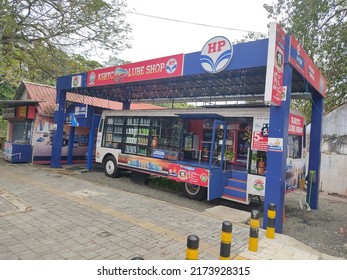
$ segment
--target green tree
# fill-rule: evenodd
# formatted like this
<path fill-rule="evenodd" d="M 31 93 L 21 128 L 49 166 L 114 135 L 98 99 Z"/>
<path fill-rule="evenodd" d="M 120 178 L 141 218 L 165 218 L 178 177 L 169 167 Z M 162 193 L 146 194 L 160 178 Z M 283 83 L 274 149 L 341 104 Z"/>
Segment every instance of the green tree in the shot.
<path fill-rule="evenodd" d="M 346 61 L 347 53 L 347 0 L 278 0 L 276 4 L 268 5 L 263 5 L 269 14 L 269 18 L 277 21 L 288 34 L 293 34 L 308 53 L 313 60 L 324 74 L 328 82 L 328 90 L 327 97 L 325 101 L 325 112 L 332 110 L 337 106 L 347 101 L 346 90 L 347 92 L 347 65 Z M 310 102 L 294 102 L 294 106 L 307 113 L 310 112 Z"/>
<path fill-rule="evenodd" d="M 16 87 L 22 79 L 51 84 L 54 83 L 57 76 L 79 72 L 100 66 L 97 62 L 88 60 L 84 58 L 101 51 L 108 51 L 114 55 L 129 46 L 128 34 L 131 30 L 130 26 L 126 23 L 123 11 L 127 6 L 126 1 L 117 0 L 0 0 L 0 83 L 6 83 Z M 74 55 L 78 53 L 83 55 Z"/>
<path fill-rule="evenodd" d="M 16 89 L 10 85 L 6 83 L 0 83 L 0 100 L 6 100 L 11 99 L 11 98 L 15 93 L 15 91 Z"/>
<path fill-rule="evenodd" d="M 168 103 L 170 102 L 158 103 L 154 105 L 160 106 L 166 108 L 174 109 L 191 108 L 195 108 L 195 106 L 187 103 L 181 102 L 176 102 L 172 101 L 174 102 Z"/>
<path fill-rule="evenodd" d="M 131 61 L 129 61 L 123 60 L 113 56 L 109 56 L 109 58 L 102 63 L 104 67 L 106 67 L 117 66 L 131 63 Z"/>

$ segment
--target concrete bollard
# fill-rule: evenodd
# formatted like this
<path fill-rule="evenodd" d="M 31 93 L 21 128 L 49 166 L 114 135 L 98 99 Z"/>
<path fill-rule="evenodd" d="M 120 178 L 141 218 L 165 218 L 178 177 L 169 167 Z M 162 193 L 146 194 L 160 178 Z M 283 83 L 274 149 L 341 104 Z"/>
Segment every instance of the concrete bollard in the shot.
<path fill-rule="evenodd" d="M 186 260 L 198 260 L 198 255 L 199 241 L 199 237 L 195 235 L 189 235 L 187 238 L 187 243 L 186 256 Z"/>
<path fill-rule="evenodd" d="M 232 223 L 228 221 L 224 221 L 222 224 L 221 242 L 220 249 L 220 260 L 229 260 L 231 259 L 230 254 L 231 250 L 232 234 Z"/>
<path fill-rule="evenodd" d="M 251 215 L 250 227 L 249 246 L 249 251 L 256 252 L 258 251 L 258 240 L 259 234 L 260 216 L 260 212 L 257 210 L 252 210 Z"/>
<path fill-rule="evenodd" d="M 274 239 L 275 237 L 275 226 L 276 210 L 276 206 L 274 203 L 270 203 L 268 207 L 268 213 L 267 211 L 268 219 L 268 223 L 266 233 L 266 237 L 270 239 Z"/>

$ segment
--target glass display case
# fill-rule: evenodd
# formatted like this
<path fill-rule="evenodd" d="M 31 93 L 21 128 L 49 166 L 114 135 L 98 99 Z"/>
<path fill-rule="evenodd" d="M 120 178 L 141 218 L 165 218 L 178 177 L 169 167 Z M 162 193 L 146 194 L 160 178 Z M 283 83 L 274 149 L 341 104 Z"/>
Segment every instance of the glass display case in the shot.
<path fill-rule="evenodd" d="M 267 153 L 265 151 L 261 151 L 251 150 L 250 153 L 251 153 L 249 157 L 248 171 L 250 174 L 261 175 L 265 176 L 266 172 Z"/>
<path fill-rule="evenodd" d="M 122 117 L 107 117 L 106 120 L 106 125 L 104 141 L 102 144 L 104 147 L 113 148 L 119 148 L 122 142 L 123 138 L 123 132 L 124 118 Z"/>
<path fill-rule="evenodd" d="M 157 154 L 161 154 L 162 158 L 170 160 L 178 160 L 179 158 L 182 145 L 183 131 L 183 121 L 175 118 L 162 118 L 161 123 L 160 132 L 158 136 L 158 142 L 156 147 L 152 150 L 152 154 L 155 158 Z"/>
<path fill-rule="evenodd" d="M 147 156 L 171 160 L 178 160 L 182 144 L 183 128 L 182 120 L 178 120 L 177 118 L 125 117 L 107 117 L 105 121 L 105 136 L 103 139 L 102 147 L 121 149 L 123 153 L 138 155 Z"/>

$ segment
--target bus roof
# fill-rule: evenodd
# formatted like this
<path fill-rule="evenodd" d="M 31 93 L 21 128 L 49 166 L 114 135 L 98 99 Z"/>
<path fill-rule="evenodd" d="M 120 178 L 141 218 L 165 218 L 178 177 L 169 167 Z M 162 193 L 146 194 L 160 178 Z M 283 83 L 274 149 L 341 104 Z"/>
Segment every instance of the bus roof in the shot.
<path fill-rule="evenodd" d="M 105 110 L 102 115 L 113 116 L 155 117 L 177 117 L 181 118 L 202 119 L 216 118 L 237 117 L 269 116 L 270 107 L 254 107 L 250 108 L 246 107 L 233 107 L 231 108 L 186 108 L 182 109 L 144 110 L 119 110 L 115 111 L 111 110 Z"/>

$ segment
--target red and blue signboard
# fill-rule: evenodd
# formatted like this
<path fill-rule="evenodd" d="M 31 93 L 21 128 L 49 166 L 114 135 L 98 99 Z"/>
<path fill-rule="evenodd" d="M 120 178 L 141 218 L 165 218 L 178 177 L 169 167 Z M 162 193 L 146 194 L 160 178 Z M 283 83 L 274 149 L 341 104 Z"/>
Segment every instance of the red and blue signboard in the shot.
<path fill-rule="evenodd" d="M 189 183 L 195 185 L 207 187 L 209 183 L 209 171 L 208 169 L 196 167 L 185 165 L 174 163 L 170 163 L 169 166 L 169 172 L 168 174 L 170 179 L 176 180 L 176 181 Z"/>
<path fill-rule="evenodd" d="M 311 59 L 295 38 L 291 34 L 290 39 L 290 46 L 289 61 L 292 66 L 300 73 L 301 73 L 306 80 L 324 97 L 326 97 L 326 79 L 318 69 Z"/>
<path fill-rule="evenodd" d="M 179 54 L 166 57 L 149 60 L 140 62 L 127 64 L 119 66 L 114 66 L 106 68 L 93 70 L 87 73 L 87 87 L 98 86 L 132 82 L 165 78 L 168 78 L 182 76 L 183 66 L 183 54 Z"/>
<path fill-rule="evenodd" d="M 272 105 L 277 106 L 281 106 L 283 87 L 284 59 L 285 45 L 285 40 L 286 36 L 285 32 L 281 29 L 280 25 L 276 23 L 270 23 L 269 43 L 268 47 L 267 70 L 266 74 L 265 95 L 265 101 L 269 101 Z"/>
<path fill-rule="evenodd" d="M 300 136 L 304 135 L 304 117 L 302 116 L 291 113 L 289 115 L 289 122 L 288 133 L 291 135 L 300 135 Z"/>

